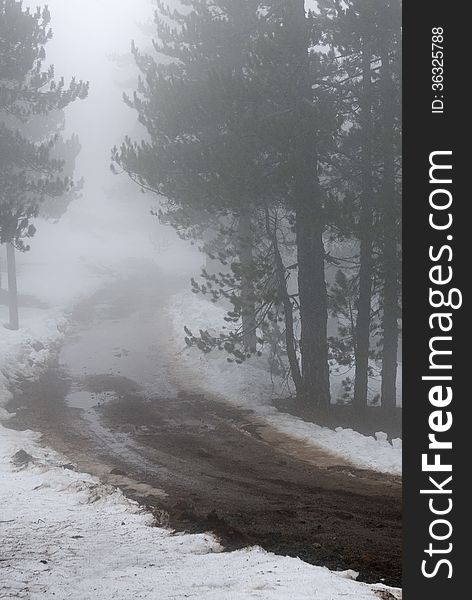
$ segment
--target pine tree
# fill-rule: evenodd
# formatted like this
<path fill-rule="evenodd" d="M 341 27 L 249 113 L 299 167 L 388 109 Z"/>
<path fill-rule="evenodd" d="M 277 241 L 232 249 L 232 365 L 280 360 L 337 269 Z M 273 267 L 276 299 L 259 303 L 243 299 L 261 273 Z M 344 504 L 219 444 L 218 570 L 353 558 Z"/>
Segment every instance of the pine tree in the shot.
<path fill-rule="evenodd" d="M 38 9 L 34 12 L 24 8 L 21 1 L 13 0 L 0 0 L 0 243 L 7 244 L 9 263 L 9 279 L 11 327 L 18 328 L 18 314 L 16 294 L 16 276 L 14 268 L 14 248 L 24 251 L 29 249 L 26 240 L 34 235 L 35 229 L 31 219 L 37 216 L 41 202 L 47 197 L 62 196 L 70 187 L 70 182 L 62 176 L 63 162 L 52 157 L 54 136 L 42 143 L 36 143 L 20 132 L 35 115 L 46 115 L 52 111 L 59 111 L 78 98 L 86 98 L 89 85 L 73 80 L 67 87 L 63 79 L 56 81 L 53 66 L 44 71 L 45 46 L 53 35 L 49 27 L 50 17 L 48 9 Z"/>
<path fill-rule="evenodd" d="M 166 64 L 159 64 L 152 58 L 134 49 L 136 60 L 143 77 L 136 95 L 129 102 L 138 112 L 141 120 L 151 134 L 151 144 L 137 146 L 128 141 L 114 157 L 139 183 L 163 194 L 173 205 L 167 208 L 167 219 L 185 226 L 190 220 L 201 239 L 207 230 L 234 217 L 235 226 L 228 244 L 235 248 L 238 261 L 242 265 L 240 291 L 242 330 L 245 348 L 251 352 L 256 351 L 256 329 L 253 286 L 251 275 L 253 270 L 251 214 L 253 210 L 253 192 L 247 184 L 253 170 L 254 153 L 251 148 L 252 99 L 248 98 L 244 84 L 244 69 L 249 57 L 248 31 L 253 30 L 258 17 L 256 9 L 260 3 L 250 0 L 240 0 L 236 2 L 185 2 L 192 10 L 185 15 L 167 9 L 160 2 L 156 22 L 159 42 L 154 45 L 159 54 L 166 57 Z M 178 171 L 171 171 L 163 163 L 167 159 L 178 166 Z M 149 169 L 154 157 L 155 164 Z"/>
<path fill-rule="evenodd" d="M 50 158 L 61 161 L 61 179 L 68 179 L 71 185 L 62 196 L 51 196 L 44 198 L 39 207 L 40 217 L 57 220 L 64 214 L 72 201 L 79 198 L 84 184 L 83 178 L 77 181 L 74 180 L 77 159 L 81 151 L 81 145 L 78 135 L 73 134 L 69 137 L 65 137 L 64 132 L 66 125 L 66 115 L 64 109 L 34 116 L 25 123 L 14 122 L 8 125 L 19 130 L 23 137 L 37 144 L 53 141 L 50 153 Z"/>
<path fill-rule="evenodd" d="M 165 18 L 157 18 L 160 43 L 155 43 L 156 50 L 167 57 L 165 65 L 134 50 L 142 78 L 138 92 L 129 103 L 137 110 L 150 135 L 150 141 L 135 144 L 130 140 L 114 152 L 114 160 L 140 185 L 164 196 L 176 223 L 191 231 L 210 225 L 228 233 L 228 222 L 236 220 L 240 249 L 253 249 L 244 262 L 232 263 L 235 272 L 226 279 L 228 286 L 239 285 L 241 302 L 229 319 L 238 318 L 257 295 L 252 289 L 250 303 L 243 288 L 262 276 L 254 252 L 264 235 L 273 262 L 262 269 L 272 286 L 269 294 L 264 285 L 259 298 L 259 312 L 270 316 L 274 301 L 288 307 L 281 283 L 287 279 L 274 242 L 276 238 L 264 227 L 267 202 L 271 213 L 279 207 L 294 215 L 293 222 L 298 249 L 299 301 L 301 320 L 301 383 L 298 396 L 304 403 L 326 408 L 329 404 L 329 377 L 326 334 L 327 302 L 324 274 L 325 254 L 323 243 L 323 194 L 318 177 L 318 148 L 323 137 L 330 138 L 325 129 L 336 126 L 325 101 L 313 94 L 312 70 L 315 59 L 309 53 L 312 31 L 302 2 L 291 2 L 290 6 L 270 5 L 252 0 L 203 2 L 189 0 L 185 4 L 193 9 L 184 15 L 160 9 Z M 203 339 L 190 338 L 206 350 L 214 342 L 205 334 Z M 288 343 L 294 377 L 298 380 L 292 341 Z M 213 275 L 204 286 L 194 285 L 195 292 L 217 284 Z M 178 27 L 170 27 L 169 18 L 178 23 Z M 290 319 L 291 310 L 285 310 L 284 317 Z M 269 275 L 276 272 L 276 285 Z M 224 342 L 232 349 L 234 340 Z M 228 260 L 228 252 L 223 252 L 223 261 Z M 239 260 L 246 253 L 239 251 Z"/>
<path fill-rule="evenodd" d="M 301 389 L 298 400 L 305 406 L 326 410 L 330 404 L 330 393 L 327 336 L 327 293 L 325 277 L 325 251 L 323 237 L 326 225 L 325 210 L 325 193 L 321 185 L 319 176 L 323 158 L 329 147 L 333 133 L 337 127 L 331 99 L 315 87 L 321 68 L 319 55 L 311 50 L 318 42 L 313 14 L 307 14 L 303 0 L 294 0 L 275 6 L 270 18 L 272 26 L 272 45 L 265 57 L 271 82 L 274 116 L 269 122 L 274 140 L 272 152 L 279 176 L 279 182 L 294 216 L 294 226 L 297 250 L 298 297 L 301 333 L 300 343 L 301 363 Z"/>
<path fill-rule="evenodd" d="M 396 392 L 397 362 L 399 328 L 398 324 L 400 309 L 400 260 L 399 256 L 400 238 L 400 202 L 399 179 L 401 144 L 400 138 L 401 132 L 400 122 L 401 98 L 401 5 L 399 0 L 383 0 L 381 4 L 383 17 L 380 30 L 380 51 L 381 69 L 380 84 L 381 94 L 382 138 L 381 149 L 383 162 L 382 183 L 382 240 L 381 255 L 383 278 L 382 303 L 383 312 L 382 323 L 383 342 L 382 359 L 382 382 L 381 395 L 382 407 L 388 414 L 393 412 L 396 406 Z"/>
<path fill-rule="evenodd" d="M 387 263 L 398 264 L 399 231 L 398 226 L 398 190 L 393 194 L 392 167 L 399 176 L 398 143 L 397 139 L 399 127 L 399 79 L 390 86 L 388 98 L 385 94 L 385 82 L 382 57 L 385 44 L 385 28 L 396 27 L 399 33 L 399 1 L 395 0 L 388 5 L 372 0 L 353 0 L 343 3 L 332 0 L 324 0 L 321 4 L 325 37 L 336 50 L 338 73 L 331 74 L 325 84 L 338 90 L 342 107 L 346 114 L 348 126 L 339 141 L 339 152 L 335 169 L 344 181 L 341 187 L 335 180 L 334 185 L 345 199 L 353 198 L 349 218 L 341 227 L 345 236 L 359 239 L 359 252 L 355 314 L 356 324 L 353 340 L 353 351 L 356 371 L 353 402 L 357 412 L 362 413 L 367 406 L 369 367 L 369 358 L 375 354 L 372 344 L 372 335 L 377 323 L 373 316 L 374 306 L 381 304 L 383 323 L 396 322 L 399 314 L 392 309 L 395 302 L 383 302 L 384 290 L 392 289 L 386 284 L 376 285 L 376 281 L 385 281 L 392 269 L 384 269 L 382 257 L 387 247 L 385 240 L 390 240 Z M 393 329 L 391 323 L 387 328 L 387 344 L 382 343 L 381 358 L 386 354 L 393 356 Z M 399 65 L 399 46 L 390 38 L 388 54 L 389 60 Z M 390 159 L 385 151 L 386 140 L 391 140 L 390 145 Z M 384 173 L 390 180 L 390 194 L 386 189 Z M 389 215 L 388 234 L 385 225 L 385 215 Z M 396 115 L 393 119 L 387 115 L 392 112 Z"/>

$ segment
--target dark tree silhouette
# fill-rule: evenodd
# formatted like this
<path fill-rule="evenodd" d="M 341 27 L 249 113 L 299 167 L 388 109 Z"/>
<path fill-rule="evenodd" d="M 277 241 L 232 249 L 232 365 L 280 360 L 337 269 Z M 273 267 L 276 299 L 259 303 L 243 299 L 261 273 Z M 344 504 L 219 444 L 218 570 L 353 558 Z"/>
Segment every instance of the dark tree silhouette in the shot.
<path fill-rule="evenodd" d="M 38 213 L 40 204 L 45 198 L 61 196 L 70 188 L 71 183 L 63 173 L 64 162 L 53 157 L 55 135 L 40 144 L 27 138 L 21 131 L 34 116 L 46 115 L 52 111 L 62 110 L 74 100 L 87 97 L 88 84 L 72 80 L 68 86 L 63 79 L 56 80 L 53 67 L 44 70 L 45 46 L 53 35 L 49 27 L 50 17 L 48 9 L 38 9 L 34 12 L 24 8 L 21 2 L 14 0 L 0 0 L 0 242 L 8 245 L 10 293 L 11 327 L 18 328 L 18 315 L 16 295 L 16 280 L 13 260 L 15 247 L 22 251 L 28 250 L 27 239 L 34 235 L 35 228 L 31 221 Z"/>

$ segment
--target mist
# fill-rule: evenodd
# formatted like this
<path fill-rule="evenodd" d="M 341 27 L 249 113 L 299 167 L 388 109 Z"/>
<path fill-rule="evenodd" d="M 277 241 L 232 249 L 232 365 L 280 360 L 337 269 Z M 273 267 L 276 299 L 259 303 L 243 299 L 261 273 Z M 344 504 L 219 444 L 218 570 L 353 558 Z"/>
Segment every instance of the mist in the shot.
<path fill-rule="evenodd" d="M 391 598 L 400 598 L 402 400 L 401 381 L 401 28 L 399 0 L 371 13 L 362 0 L 318 3 L 242 0 L 176 1 L 133 0 L 52 0 L 38 9 L 36 1 L 0 0 L 0 471 L 6 558 L 0 558 L 7 596 L 112 600 L 134 598 L 306 598 L 375 600 L 379 581 Z"/>
<path fill-rule="evenodd" d="M 153 3 L 147 0 L 115 3 L 110 0 L 63 1 L 47 2 L 51 13 L 52 40 L 47 44 L 46 65 L 54 65 L 56 77 L 64 77 L 67 83 L 74 77 L 91 83 L 86 100 L 74 102 L 65 109 L 64 137 L 77 134 L 82 149 L 77 157 L 74 180 L 84 179 L 83 189 L 60 219 L 37 223 L 37 234 L 30 242 L 31 252 L 18 255 L 20 286 L 22 271 L 44 271 L 40 274 L 29 273 L 46 290 L 41 299 L 53 305 L 60 305 L 68 294 L 70 298 L 82 288 L 85 292 L 91 286 L 84 271 L 84 263 L 94 270 L 113 269 L 117 274 L 128 268 L 128 261 L 140 258 L 160 262 L 163 269 L 172 269 L 188 281 L 190 274 L 198 270 L 204 260 L 199 252 L 180 239 L 171 228 L 160 225 L 158 218 L 151 216 L 151 211 L 156 209 L 158 198 L 151 194 L 145 194 L 130 182 L 126 174 L 116 175 L 111 170 L 111 149 L 131 133 L 138 140 L 146 134 L 139 125 L 136 114 L 123 101 L 123 92 L 131 94 L 137 82 L 137 72 L 131 52 L 132 40 L 140 47 L 150 48 L 152 40 L 142 29 L 153 19 Z M 22 290 L 25 295 L 34 291 L 27 279 Z M 37 7 L 35 2 L 27 2 L 31 8 Z"/>
<path fill-rule="evenodd" d="M 131 62 L 131 41 L 150 43 L 144 38 L 138 23 L 144 23 L 152 18 L 152 8 L 149 2 L 143 1 L 118 3 L 106 0 L 62 1 L 48 2 L 52 17 L 51 25 L 54 37 L 47 47 L 47 60 L 55 66 L 56 73 L 68 79 L 75 77 L 90 82 L 90 92 L 86 102 L 78 102 L 68 107 L 66 125 L 68 133 L 77 132 L 84 148 L 78 158 L 78 171 L 86 177 L 88 185 L 99 186 L 110 182 L 112 178 L 108 168 L 110 163 L 110 150 L 113 145 L 121 142 L 123 135 L 135 127 L 137 121 L 136 116 L 123 102 L 123 87 L 127 79 L 134 75 L 132 67 L 120 69 L 113 61 L 113 56 L 124 56 Z M 30 2 L 30 6 L 34 7 L 36 3 Z"/>

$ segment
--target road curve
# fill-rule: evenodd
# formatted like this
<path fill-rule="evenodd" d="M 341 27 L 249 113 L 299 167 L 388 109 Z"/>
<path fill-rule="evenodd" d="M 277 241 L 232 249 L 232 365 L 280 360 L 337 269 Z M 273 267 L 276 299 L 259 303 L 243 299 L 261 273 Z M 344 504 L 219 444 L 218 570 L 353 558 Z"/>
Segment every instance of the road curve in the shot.
<path fill-rule="evenodd" d="M 135 277 L 113 284 L 77 307 L 73 316 L 73 326 L 60 355 L 38 382 L 25 382 L 12 407 L 18 413 L 11 426 L 42 431 L 44 443 L 62 452 L 77 468 L 99 476 L 104 481 L 115 485 L 155 513 L 156 522 L 183 531 L 214 531 L 228 549 L 257 544 L 269 551 L 292 556 L 333 569 L 355 569 L 363 581 L 401 585 L 401 481 L 397 478 L 356 469 L 341 460 L 272 429 L 249 410 L 238 409 L 194 391 L 191 378 L 178 368 L 178 360 L 169 343 L 170 334 L 164 308 L 172 294 L 182 288 L 183 281 L 169 279 L 148 265 L 138 270 Z"/>

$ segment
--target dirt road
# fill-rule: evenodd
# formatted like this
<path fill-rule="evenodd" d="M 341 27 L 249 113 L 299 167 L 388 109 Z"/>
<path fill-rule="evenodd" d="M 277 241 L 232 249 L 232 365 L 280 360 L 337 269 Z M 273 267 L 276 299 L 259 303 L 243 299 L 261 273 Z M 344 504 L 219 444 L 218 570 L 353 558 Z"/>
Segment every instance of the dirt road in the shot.
<path fill-rule="evenodd" d="M 58 359 L 37 383 L 25 382 L 12 408 L 19 410 L 11 426 L 38 430 L 44 433 L 44 443 L 64 453 L 70 463 L 116 486 L 154 512 L 157 522 L 182 531 L 214 531 L 228 549 L 257 544 L 270 551 L 293 556 L 334 569 L 358 569 L 362 581 L 401 585 L 401 485 L 399 479 L 356 469 L 341 460 L 271 429 L 250 411 L 241 410 L 195 392 L 193 379 L 180 365 L 175 351 L 170 348 L 167 316 L 154 302 L 165 303 L 182 282 L 162 280 L 159 274 L 149 268 L 133 280 L 119 282 L 79 306 L 73 316 L 75 325 Z"/>

